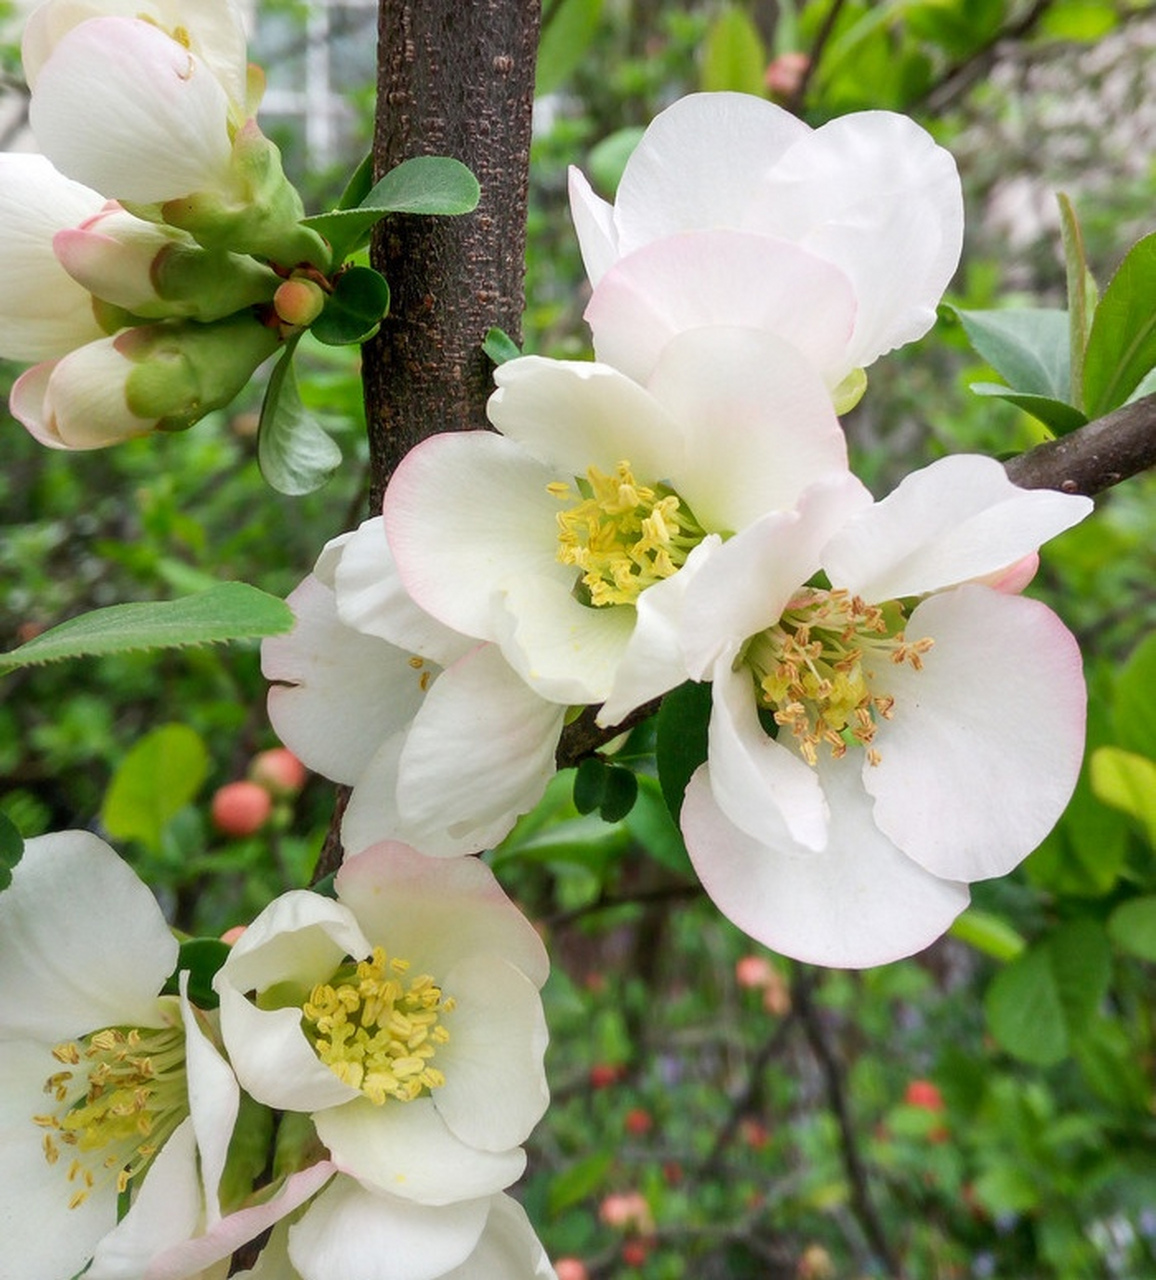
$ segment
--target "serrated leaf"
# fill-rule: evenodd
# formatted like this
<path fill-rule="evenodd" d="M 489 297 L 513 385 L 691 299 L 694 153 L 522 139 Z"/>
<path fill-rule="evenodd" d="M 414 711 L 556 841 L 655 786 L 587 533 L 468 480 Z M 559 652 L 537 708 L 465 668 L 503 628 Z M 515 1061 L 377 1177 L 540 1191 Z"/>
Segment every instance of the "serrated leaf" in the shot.
<path fill-rule="evenodd" d="M 388 172 L 366 195 L 356 208 L 340 208 L 304 219 L 303 223 L 326 238 L 332 247 L 335 260 L 341 261 L 366 242 L 373 226 L 389 213 L 454 216 L 472 212 L 480 198 L 480 187 L 472 172 L 458 160 L 439 156 L 419 156 L 404 161 Z"/>
<path fill-rule="evenodd" d="M 1113 912 L 1108 922 L 1108 933 L 1113 942 L 1123 951 L 1150 962 L 1156 962 L 1156 895 L 1147 895 L 1124 903 Z"/>
<path fill-rule="evenodd" d="M 549 21 L 544 25 L 537 57 L 535 93 L 539 96 L 551 93 L 560 87 L 582 61 L 597 31 L 603 8 L 603 0 L 563 0 L 552 9 Z"/>
<path fill-rule="evenodd" d="M 203 740 L 193 729 L 180 724 L 171 724 L 157 728 L 138 741 L 121 761 L 114 774 L 101 811 L 101 821 L 111 835 L 120 840 L 138 840 L 154 852 L 159 852 L 165 825 L 196 795 L 208 773 L 209 756 Z"/>
<path fill-rule="evenodd" d="M 25 666 L 74 658 L 260 638 L 288 632 L 293 626 L 293 614 L 286 602 L 245 583 L 222 583 L 206 591 L 172 601 L 130 603 L 107 607 L 70 619 L 0 657 L 0 675 Z"/>
<path fill-rule="evenodd" d="M 1070 392 L 1070 361 L 1068 316 L 1064 310 L 1026 308 L 977 311 L 956 310 L 970 342 L 979 354 L 1005 379 L 1012 390 L 1066 402 Z"/>
<path fill-rule="evenodd" d="M 686 788 L 694 772 L 707 758 L 707 731 L 711 708 L 711 685 L 688 682 L 665 695 L 657 718 L 656 759 L 663 795 L 672 816 L 677 821 Z"/>
<path fill-rule="evenodd" d="M 11 882 L 13 870 L 22 857 L 24 845 L 23 838 L 14 823 L 4 813 L 0 811 L 0 891 L 7 888 Z"/>
<path fill-rule="evenodd" d="M 1060 1061 L 1071 1052 L 1076 1039 L 1093 1017 L 1109 986 L 1111 959 L 1106 934 L 1099 924 L 1088 919 L 1066 923 L 1020 956 L 999 973 L 985 994 L 985 1009 L 992 1034 L 1005 1050 L 1023 1061 L 1046 1067 Z"/>
<path fill-rule="evenodd" d="M 751 18 L 743 9 L 732 6 L 723 10 L 711 26 L 706 37 L 702 65 L 701 88 L 705 91 L 737 91 L 763 97 L 765 90 L 764 77 L 768 59 L 766 48 Z"/>
<path fill-rule="evenodd" d="M 1089 418 L 1101 416 L 1122 405 L 1141 381 L 1156 365 L 1156 232 L 1137 242 L 1128 253 L 1105 290 L 1093 318 L 1085 356 L 1084 381 L 1084 402 Z"/>
<path fill-rule="evenodd" d="M 503 329 L 496 327 L 492 327 L 487 330 L 482 346 L 485 353 L 496 366 L 521 356 L 522 352 L 512 338 Z"/>
<path fill-rule="evenodd" d="M 338 446 L 305 410 L 300 397 L 292 364 L 295 347 L 294 343 L 286 348 L 271 374 L 262 407 L 258 436 L 258 463 L 262 476 L 273 489 L 289 496 L 299 496 L 320 488 L 340 464 L 342 455 Z"/>
<path fill-rule="evenodd" d="M 1156 850 L 1156 761 L 1114 746 L 1103 746 L 1093 752 L 1090 763 L 1092 788 L 1096 796 L 1105 803 L 1130 815 L 1145 828 L 1150 845 Z"/>
<path fill-rule="evenodd" d="M 338 275 L 324 308 L 311 327 L 310 332 L 318 341 L 331 346 L 358 344 L 367 340 L 376 332 L 390 305 L 390 291 L 387 281 L 380 273 L 369 267 L 353 266 Z"/>
<path fill-rule="evenodd" d="M 1028 413 L 1046 426 L 1057 436 L 1063 436 L 1086 424 L 1087 418 L 1083 413 L 1064 401 L 1034 394 L 1016 391 L 1002 384 L 986 382 L 978 382 L 970 384 L 971 391 L 978 395 L 1003 399 Z"/>

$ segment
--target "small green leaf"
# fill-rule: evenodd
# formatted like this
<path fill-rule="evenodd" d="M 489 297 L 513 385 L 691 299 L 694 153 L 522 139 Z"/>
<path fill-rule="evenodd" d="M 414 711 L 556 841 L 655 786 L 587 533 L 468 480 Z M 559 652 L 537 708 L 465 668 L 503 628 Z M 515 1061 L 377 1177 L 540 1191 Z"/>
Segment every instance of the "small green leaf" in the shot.
<path fill-rule="evenodd" d="M 1083 413 L 1064 401 L 1031 393 L 1016 391 L 1002 384 L 986 382 L 970 383 L 970 389 L 977 395 L 1003 399 L 1028 413 L 1046 426 L 1056 436 L 1063 436 L 1086 424 L 1087 419 Z"/>
<path fill-rule="evenodd" d="M 1114 746 L 1105 746 L 1097 749 L 1092 755 L 1090 765 L 1092 786 L 1096 795 L 1101 801 L 1130 815 L 1145 827 L 1150 845 L 1156 849 L 1156 761 Z"/>
<path fill-rule="evenodd" d="M 1068 316 L 1062 309 L 1017 309 L 956 312 L 973 347 L 1007 382 L 1011 390 L 1063 401 L 1070 395 L 1070 361 Z"/>
<path fill-rule="evenodd" d="M 307 494 L 321 487 L 341 462 L 341 450 L 306 411 L 301 401 L 292 364 L 295 347 L 293 342 L 287 347 L 271 374 L 262 408 L 258 437 L 258 465 L 265 480 L 276 491 L 291 496 Z"/>
<path fill-rule="evenodd" d="M 374 334 L 389 309 L 390 293 L 388 283 L 381 274 L 369 267 L 354 266 L 343 271 L 336 279 L 333 293 L 328 297 L 324 308 L 309 330 L 317 340 L 331 346 L 351 345 L 366 341 Z"/>
<path fill-rule="evenodd" d="M 768 61 L 767 51 L 761 37 L 750 16 L 741 8 L 730 6 L 722 11 L 707 33 L 702 64 L 701 88 L 706 91 L 737 91 L 765 97 L 764 76 Z"/>
<path fill-rule="evenodd" d="M 482 345 L 485 353 L 496 366 L 521 356 L 522 352 L 510 336 L 503 330 L 497 327 L 491 327 L 487 332 Z"/>
<path fill-rule="evenodd" d="M 573 803 L 579 814 L 589 814 L 595 811 L 602 803 L 606 791 L 607 769 L 602 760 L 596 757 L 588 757 L 580 762 L 575 772 L 573 791 Z"/>
<path fill-rule="evenodd" d="M 1113 942 L 1122 950 L 1141 959 L 1156 963 L 1156 895 L 1148 895 L 1125 902 L 1114 911 L 1108 921 L 1108 933 Z"/>
<path fill-rule="evenodd" d="M 167 823 L 196 795 L 208 773 L 209 757 L 204 742 L 194 730 L 181 724 L 171 724 L 157 728 L 138 741 L 122 760 L 114 774 L 101 811 L 101 822 L 112 836 L 121 840 L 138 840 L 153 852 L 160 852 L 162 834 Z"/>
<path fill-rule="evenodd" d="M 1089 278 L 1081 229 L 1072 202 L 1063 192 L 1057 195 L 1061 217 L 1062 239 L 1064 248 L 1069 322 L 1070 377 L 1068 398 L 1073 406 L 1080 408 L 1084 402 L 1083 380 L 1084 372 L 1084 356 L 1090 319 Z"/>
<path fill-rule="evenodd" d="M 162 989 L 163 994 L 177 994 L 179 990 L 179 973 L 189 971 L 188 996 L 192 1004 L 201 1009 L 210 1010 L 218 1007 L 219 999 L 212 985 L 213 978 L 224 963 L 230 951 L 229 945 L 217 938 L 201 937 L 186 940 L 180 944 L 176 969 Z"/>
<path fill-rule="evenodd" d="M 367 153 L 352 174 L 336 206 L 337 212 L 357 208 L 368 195 L 373 185 L 373 151 Z"/>
<path fill-rule="evenodd" d="M 1085 408 L 1090 418 L 1099 417 L 1122 405 L 1141 381 L 1156 365 L 1156 235 L 1155 231 L 1137 242 L 1126 256 L 1105 290 L 1093 318 L 1085 355 L 1084 386 Z"/>
<path fill-rule="evenodd" d="M 24 846 L 23 838 L 15 825 L 4 813 L 0 811 L 0 891 L 7 888 L 11 882 L 13 870 L 22 857 Z"/>
<path fill-rule="evenodd" d="M 949 931 L 955 937 L 983 953 L 1005 963 L 1016 958 L 1025 948 L 1024 940 L 1015 929 L 999 917 L 971 908 L 956 919 Z"/>
<path fill-rule="evenodd" d="M 985 995 L 985 1009 L 992 1034 L 1005 1050 L 1021 1060 L 1043 1066 L 1056 1064 L 1071 1052 L 1076 1039 L 1092 1019 L 1109 986 L 1111 958 L 1106 935 L 1100 925 L 1091 919 L 1068 922 L 1029 949 L 998 974 Z"/>
<path fill-rule="evenodd" d="M 665 802 L 660 784 L 656 778 L 642 774 L 637 779 L 639 791 L 636 803 L 626 819 L 626 826 L 631 835 L 653 859 L 668 870 L 680 874 L 693 876 L 693 870 L 682 835 Z"/>
<path fill-rule="evenodd" d="M 551 11 L 549 21 L 544 24 L 537 56 L 535 94 L 540 97 L 559 88 L 582 61 L 597 32 L 603 8 L 603 0 L 561 0 Z"/>
<path fill-rule="evenodd" d="M 616 131 L 605 138 L 592 148 L 588 157 L 587 165 L 593 186 L 610 198 L 616 192 L 626 166 L 643 135 L 644 129 L 639 126 L 631 126 Z"/>
<path fill-rule="evenodd" d="M 1115 732 L 1112 740 L 1128 750 L 1156 759 L 1156 632 L 1141 641 L 1132 652 L 1116 680 L 1113 691 L 1112 715 Z"/>
<path fill-rule="evenodd" d="M 634 773 L 629 769 L 619 766 L 610 766 L 606 770 L 604 793 L 599 811 L 602 819 L 608 823 L 616 823 L 624 819 L 631 811 L 638 796 L 638 782 Z"/>
<path fill-rule="evenodd" d="M 284 601 L 243 583 L 222 583 L 206 591 L 177 600 L 120 604 L 83 614 L 49 630 L 11 652 L 0 655 L 0 675 L 24 666 L 73 658 L 250 639 L 285 633 L 293 628 L 293 613 Z"/>
<path fill-rule="evenodd" d="M 707 758 L 707 731 L 711 708 L 711 685 L 688 682 L 665 695 L 657 717 L 656 760 L 664 798 L 673 818 L 677 821 L 686 787 L 695 771 Z"/>
<path fill-rule="evenodd" d="M 551 1178 L 547 1199 L 549 1215 L 555 1216 L 592 1195 L 602 1187 L 614 1164 L 614 1152 L 602 1151 L 579 1160 Z"/>

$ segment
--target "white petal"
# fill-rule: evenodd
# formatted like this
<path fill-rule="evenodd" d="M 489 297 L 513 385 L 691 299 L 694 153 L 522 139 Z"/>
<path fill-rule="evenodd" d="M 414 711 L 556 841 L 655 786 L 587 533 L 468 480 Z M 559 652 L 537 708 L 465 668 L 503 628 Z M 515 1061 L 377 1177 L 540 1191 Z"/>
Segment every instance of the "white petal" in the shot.
<path fill-rule="evenodd" d="M 442 666 L 449 665 L 474 646 L 470 639 L 446 627 L 417 606 L 404 589 L 385 535 L 383 517 L 376 517 L 364 522 L 342 547 L 335 574 L 335 588 L 339 615 L 346 625 L 368 635 L 380 637 L 411 655 L 420 655 Z"/>
<path fill-rule="evenodd" d="M 103 841 L 86 831 L 69 831 L 30 839 L 13 873 L 12 883 L 0 896 L 0 1040 L 24 1037 L 55 1043 L 110 1026 L 158 1027 L 165 1024 L 156 996 L 177 962 L 178 946 L 151 891 Z"/>
<path fill-rule="evenodd" d="M 403 729 L 385 740 L 359 776 L 350 795 L 341 820 L 341 839 L 345 857 L 356 854 L 383 840 L 409 837 L 398 809 L 398 782 L 400 757 L 409 729 Z"/>
<path fill-rule="evenodd" d="M 554 479 L 584 478 L 592 465 L 609 474 L 621 460 L 627 460 L 641 483 L 648 484 L 680 474 L 685 463 L 678 405 L 672 412 L 656 402 L 650 393 L 625 373 L 604 363 L 558 360 L 529 356 L 505 363 L 494 372 L 498 388 L 488 401 L 487 412 L 493 424 L 508 438 L 516 441 L 535 459 L 554 470 Z M 555 512 L 565 505 L 554 500 Z"/>
<path fill-rule="evenodd" d="M 503 1152 L 525 1141 L 548 1107 L 549 1095 L 542 1062 L 549 1036 L 537 987 L 516 968 L 493 955 L 475 955 L 452 968 L 444 975 L 443 992 L 454 999 L 457 1006 L 444 1018 L 451 1040 L 436 1053 L 434 1063 L 445 1074 L 445 1084 L 430 1093 L 435 1107 L 453 1134 L 469 1146 L 492 1152 Z"/>
<path fill-rule="evenodd" d="M 465 1260 L 473 1250 L 485 1224 L 489 1201 L 484 1198 L 441 1207 L 430 1207 L 367 1191 L 349 1178 L 339 1177 L 289 1231 L 289 1256 L 303 1280 L 429 1280 L 436 1280 Z"/>
<path fill-rule="evenodd" d="M 406 840 L 425 853 L 437 855 L 469 853 L 494 846 L 509 831 L 519 815 L 534 807 L 555 771 L 555 755 L 566 707 L 539 698 L 511 669 L 495 646 L 480 646 L 438 676 L 404 741 L 399 763 L 398 790 L 399 806 Z"/>
<path fill-rule="evenodd" d="M 558 578 L 569 587 L 572 573 L 557 562 L 556 515 L 558 504 L 545 487 L 558 475 L 526 454 L 517 444 L 488 432 L 474 431 L 433 436 L 412 449 L 401 462 L 388 488 L 384 506 L 386 531 L 406 590 L 418 604 L 453 629 L 480 639 L 496 639 L 494 615 L 509 584 L 524 576 Z"/>
<path fill-rule="evenodd" d="M 778 952 L 806 962 L 837 967 L 860 968 L 889 962 L 923 949 L 943 933 L 968 902 L 967 886 L 936 878 L 902 855 L 875 827 L 855 768 L 827 768 L 820 764 L 831 809 L 830 837 L 825 851 L 816 852 L 787 841 L 761 842 L 730 824 L 713 796 L 710 766 L 702 766 L 688 786 L 680 821 L 692 862 L 709 896 L 728 918 L 751 937 Z"/>
<path fill-rule="evenodd" d="M 1040 544 L 1083 519 L 1092 509 L 1091 499 L 1044 490 L 1023 490 L 1012 484 L 1002 466 L 993 459 L 977 455 L 958 455 L 944 458 L 906 477 L 890 495 L 846 524 L 825 549 L 822 563 L 833 583 L 873 603 L 926 593 L 998 571 L 1037 549 Z"/>
<path fill-rule="evenodd" d="M 5 1190 L 0 1199 L 0 1230 L 3 1234 L 4 1274 L 12 1280 L 60 1280 L 81 1271 L 100 1239 L 117 1224 L 115 1180 L 95 1188 L 88 1198 L 74 1210 L 67 1207 L 76 1185 L 67 1182 L 67 1159 L 50 1166 L 42 1149 L 43 1130 L 30 1119 L 45 1109 L 44 1082 L 61 1067 L 47 1046 L 23 1041 L 0 1042 L 0 1152 L 0 1184 Z"/>
<path fill-rule="evenodd" d="M 670 473 L 671 482 L 706 530 L 735 532 L 768 512 L 793 506 L 811 483 L 847 469 L 846 443 L 827 391 L 793 346 L 768 333 L 718 327 L 681 334 L 666 347 L 649 387 L 657 399 L 681 412 L 687 438 L 685 471 Z"/>
<path fill-rule="evenodd" d="M 614 224 L 612 206 L 595 194 L 589 183 L 577 168 L 569 166 L 569 195 L 571 215 L 587 274 L 592 284 L 596 284 L 617 257 L 617 234 Z"/>
<path fill-rule="evenodd" d="M 318 1113 L 314 1118 L 319 1138 L 329 1149 L 335 1165 L 368 1188 L 426 1205 L 446 1205 L 495 1193 L 517 1180 L 525 1166 L 525 1153 L 519 1148 L 498 1152 L 481 1152 L 453 1136 L 428 1097 L 406 1102 L 388 1099 L 380 1106 L 363 1097 L 345 1105 Z"/>
<path fill-rule="evenodd" d="M 353 911 L 366 936 L 391 954 L 410 959 L 416 972 L 428 972 L 437 979 L 458 963 L 476 954 L 492 953 L 508 960 L 540 988 L 548 975 L 549 963 L 544 946 L 533 927 L 506 895 L 488 867 L 476 858 L 432 859 L 397 843 L 385 843 L 345 860 L 335 879 L 339 897 Z"/>
<path fill-rule="evenodd" d="M 615 218 L 619 234 L 619 253 L 623 256 L 648 241 L 689 228 L 744 227 L 763 174 L 797 141 L 811 131 L 789 112 L 752 96 L 738 93 L 709 93 L 684 96 L 654 119 L 628 162 L 617 192 Z"/>
<path fill-rule="evenodd" d="M 463 1265 L 444 1275 L 440 1280 L 558 1280 L 523 1208 L 507 1194 L 493 1197 L 486 1226 L 475 1250 Z"/>
<path fill-rule="evenodd" d="M 713 798 L 732 824 L 761 842 L 798 842 L 810 849 L 822 849 L 828 838 L 828 811 L 816 773 L 796 754 L 765 734 L 758 717 L 752 674 L 745 666 L 734 672 L 725 658 L 716 667 L 712 684 L 712 710 L 708 730 L 708 753 Z"/>
<path fill-rule="evenodd" d="M 775 237 L 733 230 L 702 230 L 682 233 L 652 242 L 619 261 L 600 281 L 583 316 L 592 330 L 596 357 L 640 381 L 648 381 L 665 348 L 677 334 L 707 326 L 744 327 L 769 333 L 791 342 L 797 350 L 795 360 L 809 362 L 826 387 L 834 388 L 854 366 L 849 355 L 856 314 L 856 296 L 845 271 L 797 244 Z"/>
<path fill-rule="evenodd" d="M 205 1221 L 210 1227 L 220 1220 L 219 1189 L 239 1108 L 240 1090 L 232 1070 L 202 1028 L 199 1020 L 205 1016 L 191 1006 L 187 995 L 188 971 L 180 974 L 181 1009 L 186 1036 L 186 1068 L 190 1115 L 196 1141 L 203 1191 Z"/>
<path fill-rule="evenodd" d="M 906 629 L 909 640 L 930 635 L 936 642 L 919 672 L 906 665 L 881 673 L 879 686 L 897 699 L 892 719 L 882 724 L 875 743 L 883 760 L 876 768 L 864 768 L 864 785 L 875 798 L 875 823 L 909 856 L 935 874 L 967 881 L 1005 874 L 1029 854 L 1058 820 L 1074 788 L 1083 753 L 1086 694 L 1077 642 L 1044 604 L 977 586 L 965 586 L 925 600 L 913 613 Z"/>
<path fill-rule="evenodd" d="M 167 201 L 205 190 L 230 190 L 229 101 L 213 72 L 183 46 L 147 21 L 115 17 L 96 17 L 72 29 L 58 43 L 40 71 L 28 116 L 39 147 L 62 172 L 118 200 L 148 203 Z"/>
<path fill-rule="evenodd" d="M 372 635 L 365 635 L 339 620 L 334 593 L 314 577 L 308 578 L 287 598 L 296 618 L 292 632 L 262 642 L 262 674 L 275 683 L 268 696 L 269 717 L 279 737 L 310 768 L 335 781 L 354 784 L 388 736 L 409 724 L 422 702 L 421 669 L 411 665 L 412 654 Z"/>

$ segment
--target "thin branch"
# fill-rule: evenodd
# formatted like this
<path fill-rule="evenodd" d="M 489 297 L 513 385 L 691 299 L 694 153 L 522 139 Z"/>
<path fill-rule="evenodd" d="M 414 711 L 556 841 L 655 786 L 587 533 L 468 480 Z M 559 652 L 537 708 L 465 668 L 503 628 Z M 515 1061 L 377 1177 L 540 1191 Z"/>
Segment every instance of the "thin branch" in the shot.
<path fill-rule="evenodd" d="M 762 1088 L 762 1075 L 772 1060 L 780 1050 L 793 1023 L 793 1009 L 785 1015 L 760 1047 L 750 1067 L 746 1086 L 733 1101 L 726 1121 L 719 1131 L 711 1148 L 700 1169 L 700 1176 L 705 1177 L 718 1172 L 725 1152 L 737 1135 L 743 1119 L 751 1109 Z"/>
<path fill-rule="evenodd" d="M 601 706 L 591 706 L 584 708 L 580 715 L 564 728 L 556 753 L 556 768 L 561 769 L 573 766 L 658 712 L 662 700 L 661 696 L 642 704 L 616 725 L 604 727 L 597 724 L 596 718 Z"/>
<path fill-rule="evenodd" d="M 1156 465 L 1156 398 L 1155 394 L 1144 397 L 1086 425 L 1059 439 L 1047 442 L 1005 463 L 1007 474 L 1019 486 L 1028 489 L 1050 488 L 1066 493 L 1094 495 Z"/>
<path fill-rule="evenodd" d="M 809 52 L 808 59 L 798 84 L 788 101 L 784 104 L 787 110 L 798 116 L 802 116 L 804 112 L 806 95 L 823 53 L 836 25 L 840 13 L 844 5 L 844 0 L 834 0 L 825 16 Z"/>
<path fill-rule="evenodd" d="M 648 890 L 641 890 L 622 895 L 603 895 L 594 901 L 579 907 L 555 913 L 544 918 L 541 922 L 549 928 L 554 929 L 600 912 L 624 906 L 693 899 L 701 897 L 704 892 L 702 885 L 696 882 L 668 885 Z"/>

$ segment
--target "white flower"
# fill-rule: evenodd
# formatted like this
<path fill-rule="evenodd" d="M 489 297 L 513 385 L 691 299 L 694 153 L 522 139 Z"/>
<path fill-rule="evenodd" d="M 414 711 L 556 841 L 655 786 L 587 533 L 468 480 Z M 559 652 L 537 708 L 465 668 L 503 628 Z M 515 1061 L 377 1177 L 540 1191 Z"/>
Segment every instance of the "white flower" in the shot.
<path fill-rule="evenodd" d="M 0 355 L 16 361 L 48 361 L 105 334 L 94 315 L 92 295 L 68 275 L 55 256 L 52 243 L 55 233 L 78 225 L 102 209 L 105 197 L 63 176 L 42 156 L 4 153 L 0 155 L 0 275 L 5 283 L 0 300 Z"/>
<path fill-rule="evenodd" d="M 434 436 L 411 450 L 392 479 L 383 508 L 387 533 L 405 589 L 418 604 L 452 629 L 498 645 L 508 662 L 543 698 L 562 703 L 604 703 L 601 722 L 615 724 L 634 707 L 682 682 L 687 674 L 658 604 L 683 593 L 705 545 L 772 511 L 790 508 L 807 485 L 822 475 L 846 469 L 845 443 L 825 388 L 795 349 L 768 333 L 719 328 L 688 331 L 669 342 L 645 387 L 603 364 L 522 357 L 499 367 L 488 415 L 502 433 L 468 432 Z"/>
<path fill-rule="evenodd" d="M 722 323 L 772 329 L 802 346 L 832 386 L 891 349 L 921 336 L 934 322 L 936 305 L 958 262 L 962 238 L 962 196 L 954 160 L 909 118 L 888 112 L 853 113 L 812 130 L 790 113 L 762 99 L 735 93 L 703 93 L 682 98 L 653 120 L 626 167 L 613 207 L 595 195 L 581 172 L 571 169 L 571 210 L 594 294 L 587 312 L 598 358 L 644 379 L 670 336 L 697 325 Z M 807 260 L 818 257 L 823 272 Z"/>
<path fill-rule="evenodd" d="M 177 963 L 178 947 L 151 892 L 99 838 L 78 830 L 28 840 L 9 887 L 0 894 L 0 1174 L 0 1229 L 5 1237 L 3 1275 L 21 1280 L 56 1280 L 79 1273 L 110 1232 L 123 1241 L 152 1219 L 131 1211 L 117 1228 L 117 1198 L 128 1189 L 138 1204 L 147 1187 L 153 1210 L 175 1211 L 174 1185 L 196 1183 L 198 1151 L 212 1203 L 237 1107 L 237 1083 L 199 1028 L 187 1000 L 159 994 Z M 103 1278 L 139 1276 L 112 1266 L 90 1272 Z M 152 1228 L 168 1230 L 163 1212 Z"/>
<path fill-rule="evenodd" d="M 887 499 L 875 504 L 850 476 L 817 482 L 793 512 L 770 514 L 717 549 L 686 592 L 679 624 L 691 677 L 713 681 L 708 760 L 690 780 L 680 820 L 693 863 L 711 899 L 746 933 L 785 954 L 816 963 L 857 967 L 890 961 L 922 948 L 941 934 L 968 901 L 967 882 L 1004 874 L 1031 852 L 1057 820 L 1071 794 L 1082 758 L 1085 697 L 1079 653 L 1073 637 L 1046 606 L 983 583 L 1022 587 L 1021 562 L 1043 541 L 1082 519 L 1092 507 L 1086 498 L 1017 489 L 992 459 L 959 455 L 908 476 Z M 769 737 L 759 716 L 774 718 L 778 737 Z"/>
<path fill-rule="evenodd" d="M 305 890 L 282 894 L 246 929 L 215 978 L 224 1044 L 241 1085 L 257 1100 L 276 1109 L 308 1113 L 335 1166 L 369 1190 L 424 1206 L 443 1206 L 490 1196 L 516 1180 L 525 1164 L 521 1144 L 542 1114 L 548 1098 L 542 1062 L 547 1036 L 538 990 L 549 968 L 542 942 L 482 863 L 472 858 L 432 859 L 399 844 L 383 843 L 347 859 L 335 878 L 338 902 Z"/>
<path fill-rule="evenodd" d="M 269 715 L 277 733 L 304 763 L 331 779 L 354 786 L 343 820 L 342 839 L 346 852 L 356 852 L 383 838 L 395 838 L 435 856 L 470 853 L 494 846 L 510 829 L 519 814 L 534 807 L 551 776 L 565 708 L 542 700 L 511 670 L 498 649 L 450 631 L 414 605 L 401 588 L 379 516 L 327 545 L 312 574 L 288 597 L 297 619 L 291 634 L 266 640 L 262 648 L 263 672 L 275 684 L 269 695 Z"/>

